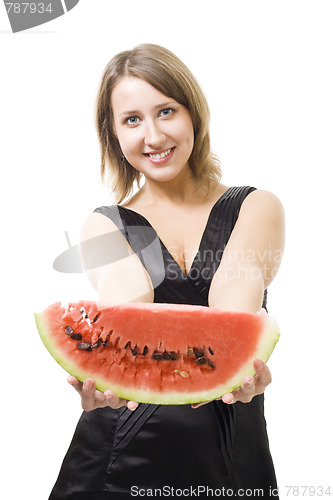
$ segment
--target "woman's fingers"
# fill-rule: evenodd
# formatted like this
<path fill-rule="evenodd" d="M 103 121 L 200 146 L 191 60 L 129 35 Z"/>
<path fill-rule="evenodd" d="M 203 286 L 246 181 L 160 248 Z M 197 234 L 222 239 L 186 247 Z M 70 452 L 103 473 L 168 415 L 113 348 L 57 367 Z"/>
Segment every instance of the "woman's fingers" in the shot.
<path fill-rule="evenodd" d="M 132 411 L 133 411 L 138 407 L 138 403 L 133 401 L 127 401 L 127 408 L 131 410 Z"/>
<path fill-rule="evenodd" d="M 251 401 L 255 394 L 255 385 L 253 377 L 249 376 L 246 376 L 243 381 L 240 388 L 237 389 L 230 393 L 223 394 L 222 401 L 228 404 L 236 403 L 234 402 L 239 401 L 246 403 Z"/>
<path fill-rule="evenodd" d="M 115 409 L 125 406 L 132 411 L 138 407 L 138 403 L 133 401 L 129 401 L 119 398 L 110 390 L 105 391 L 104 393 L 96 390 L 96 385 L 94 379 L 86 379 L 84 383 L 82 383 L 73 376 L 69 376 L 67 379 L 68 383 L 81 395 L 81 404 L 84 411 L 91 411 L 97 408 L 102 408 L 108 406 Z"/>
<path fill-rule="evenodd" d="M 83 384 L 79 381 L 73 376 L 70 375 L 67 379 L 68 383 L 81 394 Z"/>
<path fill-rule="evenodd" d="M 255 379 L 256 389 L 258 394 L 264 392 L 265 388 L 271 383 L 272 379 L 271 373 L 267 365 L 260 360 L 261 359 L 256 359 L 253 364 L 256 371 Z"/>
<path fill-rule="evenodd" d="M 96 408 L 100 406 L 95 403 L 97 403 L 96 399 L 96 386 L 94 380 L 90 379 L 86 379 L 84 383 L 83 384 L 81 396 L 82 400 L 82 408 L 86 411 L 91 411 Z M 102 397 L 99 397 L 99 403 L 103 402 L 102 401 Z M 105 399 L 104 393 L 100 393 L 103 394 L 103 398 Z"/>
<path fill-rule="evenodd" d="M 259 359 L 253 361 L 253 365 L 256 371 L 256 375 L 254 377 L 248 376 L 245 377 L 241 385 L 241 387 L 235 390 L 231 393 L 227 393 L 222 397 L 222 401 L 228 404 L 236 403 L 234 402 L 239 401 L 245 403 L 249 402 L 257 395 L 263 393 L 267 386 L 271 383 L 272 379 L 270 371 L 267 365 Z"/>

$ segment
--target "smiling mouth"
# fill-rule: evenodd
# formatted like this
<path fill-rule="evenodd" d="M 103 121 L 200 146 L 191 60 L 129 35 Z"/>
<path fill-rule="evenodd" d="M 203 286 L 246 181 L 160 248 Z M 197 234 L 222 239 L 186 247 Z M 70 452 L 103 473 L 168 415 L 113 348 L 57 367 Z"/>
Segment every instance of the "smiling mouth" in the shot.
<path fill-rule="evenodd" d="M 175 148 L 176 147 L 174 147 L 159 153 L 147 153 L 144 155 L 154 160 L 158 160 L 163 159 L 169 155 Z"/>

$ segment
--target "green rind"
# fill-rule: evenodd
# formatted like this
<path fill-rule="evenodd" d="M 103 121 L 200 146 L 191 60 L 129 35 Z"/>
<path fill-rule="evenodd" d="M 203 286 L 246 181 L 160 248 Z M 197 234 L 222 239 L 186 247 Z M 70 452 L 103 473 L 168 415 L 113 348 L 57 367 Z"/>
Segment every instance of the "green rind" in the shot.
<path fill-rule="evenodd" d="M 279 328 L 274 318 L 268 315 L 264 317 L 265 322 L 265 326 L 261 335 L 261 339 L 256 351 L 231 380 L 211 390 L 186 393 L 182 392 L 169 392 L 162 394 L 158 392 L 147 389 L 140 389 L 122 386 L 115 384 L 111 387 L 102 379 L 87 371 L 79 370 L 63 357 L 52 341 L 52 339 L 48 333 L 47 326 L 42 313 L 35 313 L 35 320 L 41 338 L 46 348 L 62 368 L 82 382 L 88 378 L 91 378 L 95 380 L 97 390 L 103 392 L 107 390 L 112 390 L 118 397 L 122 399 L 144 403 L 167 405 L 168 404 L 177 405 L 198 403 L 212 400 L 223 396 L 224 394 L 229 393 L 238 388 L 246 375 L 250 375 L 254 376 L 256 372 L 253 366 L 254 359 L 259 359 L 266 363 L 271 355 L 280 336 Z"/>

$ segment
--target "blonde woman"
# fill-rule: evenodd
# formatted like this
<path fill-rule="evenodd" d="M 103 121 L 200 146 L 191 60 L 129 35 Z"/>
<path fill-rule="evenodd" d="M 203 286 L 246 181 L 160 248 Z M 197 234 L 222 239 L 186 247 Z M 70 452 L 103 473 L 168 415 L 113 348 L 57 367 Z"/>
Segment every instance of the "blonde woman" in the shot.
<path fill-rule="evenodd" d="M 204 96 L 191 71 L 173 54 L 160 46 L 145 44 L 115 56 L 105 68 L 97 100 L 97 126 L 101 149 L 103 179 L 109 183 L 118 204 L 97 208 L 83 224 L 81 250 L 83 266 L 101 301 L 120 302 L 137 301 L 183 303 L 232 310 L 256 312 L 266 305 L 267 288 L 276 274 L 283 248 L 284 233 L 283 210 L 278 199 L 269 192 L 246 186 L 228 187 L 222 184 L 218 159 L 211 152 L 209 134 L 209 110 Z M 253 360 L 257 375 L 245 377 L 240 388 L 218 400 L 199 405 L 169 406 L 149 405 L 121 400 L 110 390 L 103 393 L 97 391 L 93 380 L 89 379 L 82 384 L 70 376 L 68 381 L 80 394 L 84 410 L 50 498 L 54 500 L 129 498 L 136 496 L 231 496 L 241 496 L 245 490 L 262 492 L 261 498 L 276 497 L 276 480 L 267 437 L 264 413 L 264 392 L 271 380 L 270 369 L 260 360 Z M 111 239 L 100 239 L 104 235 L 112 235 Z"/>

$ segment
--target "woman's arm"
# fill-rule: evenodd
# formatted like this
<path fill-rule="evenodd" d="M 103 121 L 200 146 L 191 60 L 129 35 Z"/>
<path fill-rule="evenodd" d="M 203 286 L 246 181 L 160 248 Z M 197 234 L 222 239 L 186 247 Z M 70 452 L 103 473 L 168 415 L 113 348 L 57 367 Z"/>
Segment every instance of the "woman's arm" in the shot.
<path fill-rule="evenodd" d="M 284 212 L 281 203 L 275 195 L 266 191 L 256 190 L 248 195 L 243 203 L 236 223 L 225 249 L 219 266 L 213 278 L 210 289 L 208 301 L 210 306 L 228 310 L 255 312 L 261 309 L 264 291 L 273 280 L 280 266 L 284 247 Z"/>
<path fill-rule="evenodd" d="M 209 306 L 226 310 L 256 312 L 261 309 L 264 291 L 274 278 L 280 265 L 284 247 L 284 213 L 281 203 L 272 193 L 257 190 L 253 192 L 244 200 L 236 223 L 224 252 L 220 265 L 212 281 L 209 294 Z M 262 394 L 271 381 L 271 374 L 266 364 L 259 360 L 254 360 L 254 368 L 257 374 L 253 377 L 247 376 L 243 381 L 241 387 L 230 393 L 224 395 L 222 399 L 225 403 L 233 403 L 237 401 L 250 402 L 255 395 Z M 260 314 L 266 314 L 262 310 Z M 202 404 L 196 404 L 195 408 Z"/>
<path fill-rule="evenodd" d="M 100 213 L 93 213 L 84 221 L 80 235 L 80 251 L 83 268 L 88 278 L 98 293 L 98 300 L 105 303 L 153 302 L 154 298 L 153 287 L 149 275 L 137 255 L 133 252 L 126 239 L 111 219 Z"/>
<path fill-rule="evenodd" d="M 153 302 L 154 297 L 153 287 L 149 276 L 137 255 L 133 253 L 126 240 L 115 224 L 107 217 L 99 213 L 93 213 L 87 218 L 82 227 L 80 237 L 80 251 L 83 268 L 88 278 L 98 293 L 98 300 L 105 303 L 146 302 Z M 77 391 L 81 397 L 82 408 L 87 411 L 108 406 L 114 409 L 126 406 L 133 411 L 138 406 L 137 402 L 120 399 L 110 390 L 103 393 L 96 390 L 95 380 L 89 379 L 85 380 L 83 384 L 74 377 L 69 375 L 68 381 Z"/>

